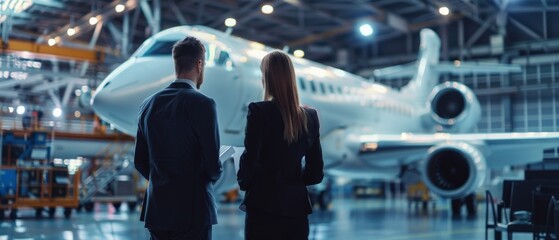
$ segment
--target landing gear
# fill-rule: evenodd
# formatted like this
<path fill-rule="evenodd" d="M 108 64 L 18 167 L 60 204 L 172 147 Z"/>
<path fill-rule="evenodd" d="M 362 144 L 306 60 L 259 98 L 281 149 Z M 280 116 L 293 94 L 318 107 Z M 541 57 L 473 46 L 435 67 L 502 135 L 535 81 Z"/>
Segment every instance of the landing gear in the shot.
<path fill-rule="evenodd" d="M 331 204 L 333 199 L 331 193 L 331 187 L 332 183 L 331 182 L 327 177 L 326 179 L 324 179 L 322 183 L 309 187 L 308 188 L 309 196 L 311 200 L 312 205 L 314 206 L 318 205 L 319 210 L 328 210 Z"/>
<path fill-rule="evenodd" d="M 324 190 L 320 192 L 318 196 L 318 204 L 320 209 L 323 210 L 328 210 L 330 205 L 332 201 L 332 199 L 331 195 L 329 191 Z"/>
<path fill-rule="evenodd" d="M 467 213 L 467 217 L 470 218 L 474 218 L 477 216 L 476 201 L 476 197 L 475 193 L 472 193 L 462 198 L 458 198 L 454 199 L 451 200 L 452 216 L 454 218 L 460 218 L 461 216 L 461 209 L 464 204 L 466 205 Z"/>

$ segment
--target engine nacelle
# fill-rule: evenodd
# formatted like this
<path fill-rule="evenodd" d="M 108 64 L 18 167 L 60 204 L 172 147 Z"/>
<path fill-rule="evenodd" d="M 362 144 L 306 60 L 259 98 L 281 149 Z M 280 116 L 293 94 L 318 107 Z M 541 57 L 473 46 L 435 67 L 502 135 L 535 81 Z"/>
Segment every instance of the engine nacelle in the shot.
<path fill-rule="evenodd" d="M 473 192 L 480 187 L 484 182 L 488 171 L 486 165 L 486 161 L 484 156 L 477 147 L 463 142 L 451 142 L 437 145 L 429 149 L 428 154 L 421 164 L 421 170 L 423 179 L 427 187 L 433 192 L 444 198 L 455 198 L 462 197 Z"/>
<path fill-rule="evenodd" d="M 438 130 L 457 132 L 467 132 L 474 128 L 477 124 L 481 117 L 481 111 L 479 102 L 473 91 L 463 84 L 456 82 L 445 82 L 433 88 L 428 98 L 428 108 L 430 112 L 430 125 L 440 126 Z"/>

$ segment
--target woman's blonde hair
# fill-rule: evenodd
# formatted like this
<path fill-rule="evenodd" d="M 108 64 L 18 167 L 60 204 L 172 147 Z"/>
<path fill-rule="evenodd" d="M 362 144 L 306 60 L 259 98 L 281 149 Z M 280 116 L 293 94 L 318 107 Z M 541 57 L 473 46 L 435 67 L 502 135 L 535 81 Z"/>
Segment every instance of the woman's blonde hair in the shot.
<path fill-rule="evenodd" d="M 284 124 L 284 138 L 288 143 L 292 143 L 296 141 L 302 131 L 308 132 L 307 125 L 307 116 L 300 106 L 298 93 L 293 65 L 288 55 L 279 51 L 273 51 L 265 56 L 262 60 L 261 64 L 261 68 L 264 87 L 264 101 L 272 100 L 277 103 L 281 113 Z"/>

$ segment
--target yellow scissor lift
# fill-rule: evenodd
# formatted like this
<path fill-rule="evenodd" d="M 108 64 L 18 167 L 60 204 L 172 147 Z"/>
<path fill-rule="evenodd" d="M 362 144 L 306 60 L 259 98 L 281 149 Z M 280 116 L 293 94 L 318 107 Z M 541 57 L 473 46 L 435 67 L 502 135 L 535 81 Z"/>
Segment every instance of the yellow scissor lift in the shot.
<path fill-rule="evenodd" d="M 74 173 L 69 173 L 67 166 L 59 167 L 53 165 L 50 158 L 50 142 L 48 132 L 32 131 L 2 130 L 0 138 L 2 142 L 1 147 L 2 156 L 0 163 L 0 219 L 4 219 L 6 210 L 10 210 L 9 217 L 13 219 L 17 218 L 17 211 L 21 208 L 34 208 L 36 211 L 36 217 L 42 217 L 42 211 L 47 210 L 49 217 L 53 217 L 55 213 L 56 207 L 64 207 L 64 216 L 68 218 L 71 216 L 72 209 L 78 206 L 79 201 L 78 197 L 79 193 L 78 188 L 80 178 L 80 174 L 79 170 Z M 31 158 L 33 150 L 44 153 L 44 158 Z"/>

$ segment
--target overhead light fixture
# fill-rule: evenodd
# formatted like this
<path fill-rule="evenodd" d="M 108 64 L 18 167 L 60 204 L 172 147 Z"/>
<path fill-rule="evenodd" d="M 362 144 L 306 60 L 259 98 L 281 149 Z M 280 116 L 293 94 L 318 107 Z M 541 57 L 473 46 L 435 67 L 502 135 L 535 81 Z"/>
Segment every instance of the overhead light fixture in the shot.
<path fill-rule="evenodd" d="M 95 15 L 94 17 L 90 17 L 89 22 L 90 25 L 94 25 L 98 23 L 98 19 Z"/>
<path fill-rule="evenodd" d="M 61 108 L 57 107 L 53 109 L 52 114 L 53 116 L 58 118 L 59 117 L 62 115 L 62 111 Z"/>
<path fill-rule="evenodd" d="M 261 9 L 262 13 L 266 14 L 270 14 L 273 13 L 274 9 L 273 6 L 269 5 L 270 4 L 266 4 L 262 6 Z"/>
<path fill-rule="evenodd" d="M 9 113 L 13 113 L 14 111 L 14 107 L 10 107 L 12 106 L 8 107 L 8 109 Z"/>
<path fill-rule="evenodd" d="M 25 106 L 19 105 L 16 109 L 16 113 L 20 115 L 24 114 L 26 110 Z"/>
<path fill-rule="evenodd" d="M 374 31 L 371 25 L 369 24 L 362 24 L 359 28 L 360 33 L 364 36 L 368 36 L 372 35 Z"/>
<path fill-rule="evenodd" d="M 295 50 L 293 54 L 294 54 L 295 57 L 299 58 L 303 58 L 305 54 L 303 50 L 298 49 L 296 50 Z"/>
<path fill-rule="evenodd" d="M 80 118 L 81 116 L 81 112 L 80 111 L 76 111 L 75 110 L 74 115 L 76 118 Z"/>
<path fill-rule="evenodd" d="M 225 21 L 225 25 L 228 27 L 234 27 L 236 24 L 236 19 L 232 18 L 227 18 Z"/>
<path fill-rule="evenodd" d="M 75 28 L 71 28 L 73 27 L 67 29 L 67 35 L 69 36 L 73 36 L 76 32 Z"/>
<path fill-rule="evenodd" d="M 448 7 L 440 7 L 439 9 L 439 13 L 444 16 L 445 16 L 449 15 L 450 11 Z"/>
<path fill-rule="evenodd" d="M 2 11 L 8 11 L 10 10 L 17 14 L 25 10 L 30 7 L 33 3 L 33 1 L 31 0 L 5 0 L 2 5 L 1 8 Z"/>
<path fill-rule="evenodd" d="M 54 38 L 50 38 L 47 42 L 49 46 L 54 46 L 56 44 L 56 40 Z"/>
<path fill-rule="evenodd" d="M 118 13 L 123 12 L 125 9 L 125 5 L 123 4 L 117 4 L 115 7 L 115 11 Z"/>

